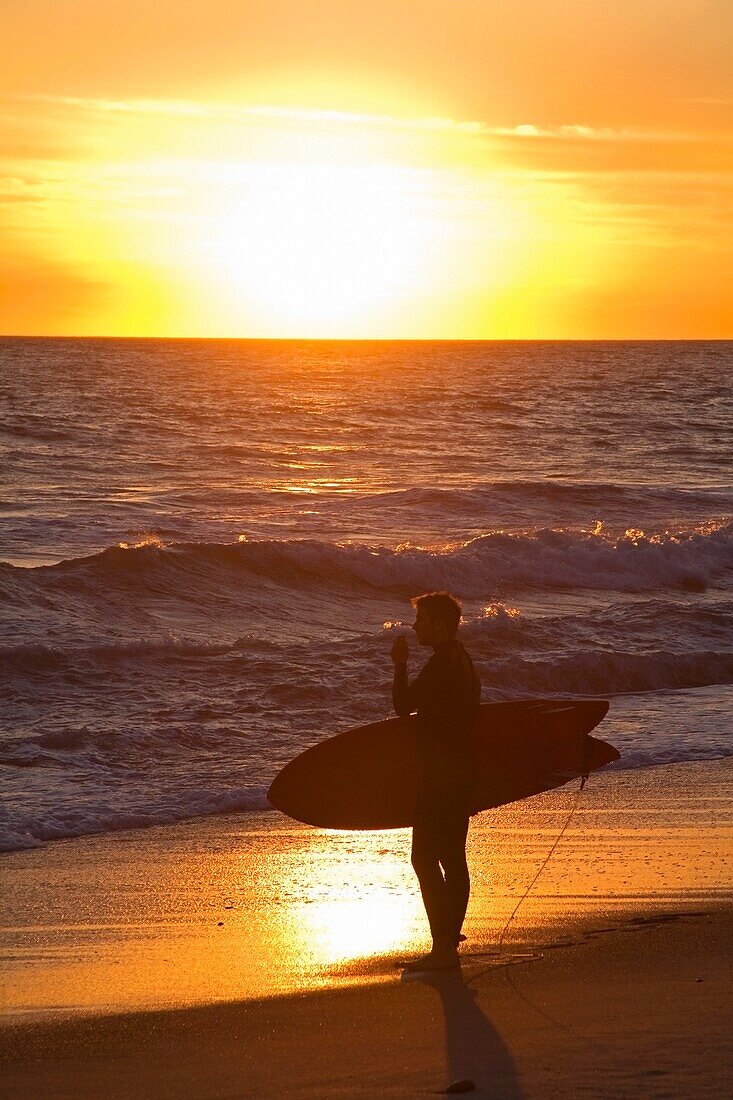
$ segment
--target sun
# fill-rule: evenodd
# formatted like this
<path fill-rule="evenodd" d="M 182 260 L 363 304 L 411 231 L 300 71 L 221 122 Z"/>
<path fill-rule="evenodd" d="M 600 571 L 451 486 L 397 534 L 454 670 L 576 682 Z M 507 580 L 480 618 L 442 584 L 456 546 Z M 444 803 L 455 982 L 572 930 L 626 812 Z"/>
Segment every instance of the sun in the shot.
<path fill-rule="evenodd" d="M 120 287 L 108 323 L 110 331 L 153 335 L 164 321 L 167 332 L 183 336 L 225 335 L 288 338 L 356 338 L 478 335 L 490 326 L 500 335 L 507 323 L 526 324 L 521 288 L 541 281 L 547 225 L 553 215 L 488 156 L 476 133 L 451 120 L 371 116 L 301 108 L 144 103 L 110 108 L 115 124 L 115 157 L 75 166 L 76 200 L 60 209 L 60 260 L 84 264 L 100 286 Z M 564 232 L 561 246 L 567 263 L 571 242 Z"/>
<path fill-rule="evenodd" d="M 435 249 L 435 234 L 422 212 L 424 183 L 414 169 L 390 165 L 338 164 L 250 164 L 233 198 L 205 219 L 205 229 L 196 242 L 198 274 L 215 293 L 219 310 L 245 311 L 258 327 L 285 336 L 335 336 L 366 326 L 372 318 L 391 309 L 424 286 Z"/>

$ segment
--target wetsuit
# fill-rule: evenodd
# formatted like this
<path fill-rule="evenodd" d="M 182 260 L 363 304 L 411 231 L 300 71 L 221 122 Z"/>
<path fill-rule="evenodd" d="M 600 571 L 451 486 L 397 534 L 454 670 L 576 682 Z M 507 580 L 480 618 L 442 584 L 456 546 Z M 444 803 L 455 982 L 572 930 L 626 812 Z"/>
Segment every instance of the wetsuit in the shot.
<path fill-rule="evenodd" d="M 413 830 L 412 863 L 418 878 L 434 942 L 457 944 L 469 898 L 470 882 L 465 853 L 465 845 L 471 808 L 471 793 L 474 765 L 471 735 L 480 698 L 480 683 L 470 658 L 461 643 L 454 639 L 440 644 L 412 684 L 408 684 L 406 664 L 395 665 L 393 700 L 396 712 L 403 716 L 417 710 L 417 741 L 418 757 L 417 800 Z"/>

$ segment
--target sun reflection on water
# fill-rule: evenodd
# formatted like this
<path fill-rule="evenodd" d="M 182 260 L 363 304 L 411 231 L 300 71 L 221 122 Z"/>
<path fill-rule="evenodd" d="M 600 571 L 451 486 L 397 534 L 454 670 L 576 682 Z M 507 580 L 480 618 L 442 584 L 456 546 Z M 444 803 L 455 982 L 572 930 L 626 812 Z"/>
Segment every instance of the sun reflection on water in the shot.
<path fill-rule="evenodd" d="M 354 477 L 346 477 L 338 479 L 314 478 L 296 482 L 282 482 L 272 486 L 272 491 L 288 493 L 305 493 L 314 494 L 325 492 L 344 494 L 355 493 L 357 490 L 353 483 L 358 479 Z M 306 465 L 289 464 L 291 468 L 306 469 Z"/>

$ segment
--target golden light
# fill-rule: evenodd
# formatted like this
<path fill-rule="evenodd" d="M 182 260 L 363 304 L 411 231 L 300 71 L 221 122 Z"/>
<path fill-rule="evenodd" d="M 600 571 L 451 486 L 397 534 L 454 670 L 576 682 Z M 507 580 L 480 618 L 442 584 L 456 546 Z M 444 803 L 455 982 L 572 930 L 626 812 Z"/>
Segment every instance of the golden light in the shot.
<path fill-rule="evenodd" d="M 300 941 L 296 948 L 309 956 L 314 964 L 329 967 L 353 960 L 385 955 L 398 950 L 409 951 L 414 944 L 416 926 L 420 923 L 421 913 L 411 894 L 400 896 L 382 889 L 350 901 L 333 899 L 302 907 L 298 922 Z"/>
<path fill-rule="evenodd" d="M 85 141 L 84 155 L 31 173 L 20 197 L 36 199 L 7 205 L 9 260 L 19 266 L 44 263 L 61 283 L 74 272 L 78 293 L 57 299 L 61 330 L 72 334 L 362 338 L 509 338 L 560 335 L 573 318 L 577 336 L 595 334 L 603 295 L 624 295 L 631 249 L 637 274 L 668 239 L 660 222 L 629 227 L 629 216 L 608 181 L 594 190 L 580 173 L 543 170 L 543 159 L 560 144 L 617 147 L 621 138 L 570 127 L 557 134 L 527 125 L 494 129 L 481 122 L 405 114 L 400 103 L 383 115 L 291 105 L 170 100 L 60 99 L 51 104 L 58 127 Z"/>
<path fill-rule="evenodd" d="M 81 3 L 85 18 L 68 20 L 65 5 L 26 0 L 3 25 L 4 65 L 0 65 L 0 332 L 51 335 L 472 339 L 577 338 L 721 338 L 731 334 L 731 231 L 730 50 L 712 2 L 673 0 L 662 49 L 650 5 L 609 4 L 601 38 L 594 4 L 580 5 L 570 21 L 541 0 L 507 6 L 499 21 L 491 4 L 467 4 L 460 20 L 445 4 L 436 18 L 416 13 L 419 5 L 391 4 L 387 35 L 368 5 L 336 3 L 328 18 L 304 3 L 258 5 L 176 3 L 175 27 L 151 14 L 154 2 Z M 635 44 L 633 81 L 626 65 L 630 40 Z"/>
<path fill-rule="evenodd" d="M 409 835 L 401 833 L 334 833 L 324 831 L 299 833 L 297 838 L 307 845 L 308 858 L 298 863 L 284 857 L 278 864 L 278 895 L 289 900 L 281 910 L 276 932 L 281 953 L 313 971 L 328 971 L 373 959 L 418 949 L 427 932 L 420 896 L 409 863 Z"/>
<path fill-rule="evenodd" d="M 148 101 L 72 103 L 61 106 L 86 122 L 97 152 L 48 185 L 47 207 L 55 232 L 43 237 L 45 251 L 61 264 L 83 270 L 101 287 L 118 287 L 114 298 L 102 297 L 107 332 L 147 334 L 163 325 L 171 334 L 283 337 L 360 337 L 474 334 L 475 319 L 498 327 L 514 307 L 504 300 L 542 266 L 546 249 L 536 247 L 549 213 L 537 206 L 536 197 L 492 164 L 481 133 L 451 120 L 351 114 L 307 109 Z"/>
<path fill-rule="evenodd" d="M 205 219 L 206 233 L 193 243 L 200 264 L 198 273 L 221 298 L 223 309 L 244 306 L 260 327 L 284 335 L 336 335 L 364 323 L 377 310 L 390 310 L 400 299 L 421 292 L 435 254 L 433 229 L 421 215 L 418 173 L 391 165 L 289 164 L 250 165 L 236 200 Z"/>

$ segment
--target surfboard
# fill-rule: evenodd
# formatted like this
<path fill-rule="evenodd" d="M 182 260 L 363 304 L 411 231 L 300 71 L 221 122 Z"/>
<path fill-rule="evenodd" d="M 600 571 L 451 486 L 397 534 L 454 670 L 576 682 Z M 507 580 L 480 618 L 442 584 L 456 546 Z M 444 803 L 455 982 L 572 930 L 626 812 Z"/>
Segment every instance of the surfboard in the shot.
<path fill-rule="evenodd" d="M 268 790 L 269 803 L 291 817 L 314 826 L 337 829 L 370 830 L 408 827 L 413 823 L 417 772 L 416 717 L 393 718 L 352 729 L 329 738 L 304 751 L 281 770 Z M 560 786 L 579 776 L 587 775 L 619 758 L 619 752 L 605 741 L 588 736 L 608 712 L 607 700 L 531 700 L 485 703 L 479 709 L 474 735 L 476 770 L 474 797 L 475 812 L 513 802 Z"/>

